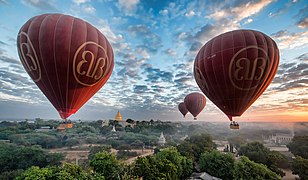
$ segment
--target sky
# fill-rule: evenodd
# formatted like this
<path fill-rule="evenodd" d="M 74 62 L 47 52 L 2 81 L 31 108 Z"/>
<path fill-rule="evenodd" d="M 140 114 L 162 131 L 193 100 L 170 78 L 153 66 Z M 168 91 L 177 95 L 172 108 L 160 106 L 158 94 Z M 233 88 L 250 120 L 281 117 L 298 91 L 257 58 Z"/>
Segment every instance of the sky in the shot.
<path fill-rule="evenodd" d="M 19 59 L 16 46 L 17 33 L 24 23 L 31 17 L 46 13 L 61 13 L 80 18 L 90 23 L 103 33 L 112 45 L 115 56 L 115 66 L 109 81 L 75 114 L 70 119 L 94 120 L 101 119 L 113 119 L 119 109 L 124 119 L 131 118 L 137 120 L 157 120 L 184 121 L 193 120 L 192 116 L 188 114 L 184 120 L 176 107 L 183 101 L 184 97 L 191 92 L 201 92 L 196 83 L 193 76 L 193 63 L 196 55 L 201 47 L 208 41 L 219 34 L 236 29 L 251 29 L 261 31 L 275 40 L 280 51 L 280 62 L 275 79 L 259 99 L 240 117 L 234 119 L 238 121 L 270 121 L 283 122 L 308 121 L 308 0 L 227 0 L 223 1 L 209 0 L 194 1 L 190 0 L 178 0 L 172 1 L 160 0 L 34 0 L 0 0 L 0 119 L 19 119 L 30 118 L 61 119 L 52 105 L 40 91 L 23 68 Z M 228 122 L 227 117 L 207 98 L 207 105 L 197 118 L 201 121 L 213 121 Z"/>

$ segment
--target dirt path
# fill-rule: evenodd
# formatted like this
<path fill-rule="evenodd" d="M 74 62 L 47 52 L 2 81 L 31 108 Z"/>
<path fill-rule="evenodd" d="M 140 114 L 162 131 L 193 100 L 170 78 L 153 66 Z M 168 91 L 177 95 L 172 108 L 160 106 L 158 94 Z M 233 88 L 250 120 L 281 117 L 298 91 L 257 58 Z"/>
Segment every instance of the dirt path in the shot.
<path fill-rule="evenodd" d="M 300 178 L 296 175 L 292 174 L 292 171 L 289 169 L 283 169 L 283 172 L 287 174 L 281 179 L 284 180 L 296 180 L 297 177 L 298 179 Z"/>
<path fill-rule="evenodd" d="M 132 163 L 139 157 L 143 157 L 148 156 L 154 154 L 154 151 L 150 151 L 152 152 L 148 152 L 144 154 L 138 155 L 140 156 L 130 158 L 125 161 L 127 164 L 131 164 Z"/>

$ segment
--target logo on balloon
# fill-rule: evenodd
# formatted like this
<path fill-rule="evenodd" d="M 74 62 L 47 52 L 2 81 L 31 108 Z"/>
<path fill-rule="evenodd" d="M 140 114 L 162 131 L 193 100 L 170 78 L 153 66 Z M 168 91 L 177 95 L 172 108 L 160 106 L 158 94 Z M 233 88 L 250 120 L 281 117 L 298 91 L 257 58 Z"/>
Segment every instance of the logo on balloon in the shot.
<path fill-rule="evenodd" d="M 108 61 L 108 57 L 105 49 L 97 43 L 89 41 L 90 42 L 86 42 L 79 47 L 75 53 L 73 61 L 73 73 L 76 81 L 82 85 L 87 86 L 92 86 L 99 82 L 105 75 L 107 71 L 103 69 L 105 68 Z M 98 52 L 93 53 L 93 49 Z"/>
<path fill-rule="evenodd" d="M 18 34 L 19 42 L 18 46 L 18 50 L 20 57 L 22 63 L 25 69 L 30 76 L 33 80 L 34 82 L 38 82 L 41 78 L 41 71 L 39 61 L 35 50 L 31 41 L 29 37 L 26 32 L 22 32 Z"/>
<path fill-rule="evenodd" d="M 268 72 L 269 64 L 269 59 L 266 51 L 263 49 L 259 47 L 255 46 L 248 46 L 238 51 L 232 58 L 229 67 L 229 78 L 231 82 L 234 87 L 240 90 L 248 90 L 253 89 L 257 87 L 262 83 Z M 249 57 L 246 56 L 248 55 Z"/>

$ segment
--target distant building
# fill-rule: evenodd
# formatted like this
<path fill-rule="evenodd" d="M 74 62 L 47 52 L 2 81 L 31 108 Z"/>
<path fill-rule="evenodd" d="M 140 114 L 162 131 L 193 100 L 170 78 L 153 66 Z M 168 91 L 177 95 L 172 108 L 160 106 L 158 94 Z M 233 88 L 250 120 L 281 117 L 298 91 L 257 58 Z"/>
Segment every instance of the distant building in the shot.
<path fill-rule="evenodd" d="M 113 126 L 112 131 L 112 132 L 116 132 L 115 126 Z"/>
<path fill-rule="evenodd" d="M 124 122 L 121 114 L 119 110 L 116 115 L 114 120 L 119 124 L 123 126 L 124 128 L 126 124 L 125 120 Z"/>
<path fill-rule="evenodd" d="M 163 132 L 161 132 L 161 134 L 159 138 L 158 145 L 160 146 L 164 146 L 166 144 L 166 140 L 163 134 Z"/>
<path fill-rule="evenodd" d="M 102 125 L 102 127 L 109 126 L 109 120 L 103 120 L 102 123 L 101 127 Z"/>
<path fill-rule="evenodd" d="M 37 132 L 47 132 L 53 130 L 49 127 L 51 126 L 42 126 L 41 128 L 37 129 L 34 130 Z"/>
<path fill-rule="evenodd" d="M 273 135 L 269 137 L 269 140 L 274 143 L 279 144 L 287 144 L 292 141 L 292 140 L 294 136 L 293 134 L 278 133 L 275 135 Z"/>
<path fill-rule="evenodd" d="M 225 149 L 229 147 L 229 142 L 228 141 L 218 140 L 213 140 L 213 141 L 216 145 L 218 147 L 216 147 L 218 151 L 219 151 L 223 152 Z"/>
<path fill-rule="evenodd" d="M 222 180 L 222 179 L 212 176 L 205 172 L 198 173 L 194 172 L 189 178 L 186 179 L 189 180 Z"/>

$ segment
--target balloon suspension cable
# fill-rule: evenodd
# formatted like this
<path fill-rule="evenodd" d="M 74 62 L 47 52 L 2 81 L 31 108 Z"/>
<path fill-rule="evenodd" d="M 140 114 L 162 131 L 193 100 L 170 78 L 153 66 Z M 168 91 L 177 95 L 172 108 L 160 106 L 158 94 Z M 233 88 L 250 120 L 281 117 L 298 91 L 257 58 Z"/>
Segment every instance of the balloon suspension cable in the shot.
<path fill-rule="evenodd" d="M 231 115 L 227 115 L 230 121 L 232 122 L 233 120 L 232 121 L 232 116 Z"/>

